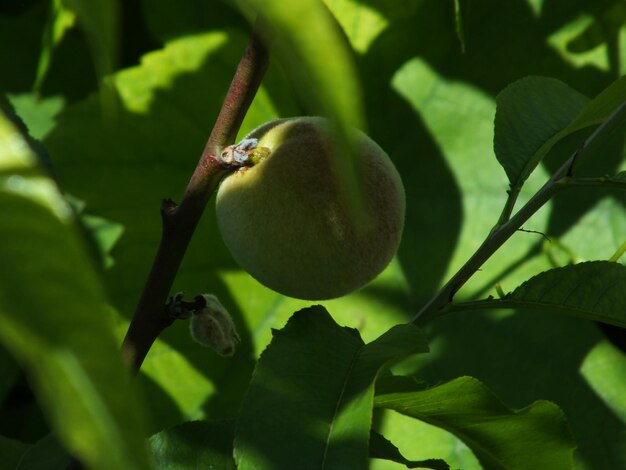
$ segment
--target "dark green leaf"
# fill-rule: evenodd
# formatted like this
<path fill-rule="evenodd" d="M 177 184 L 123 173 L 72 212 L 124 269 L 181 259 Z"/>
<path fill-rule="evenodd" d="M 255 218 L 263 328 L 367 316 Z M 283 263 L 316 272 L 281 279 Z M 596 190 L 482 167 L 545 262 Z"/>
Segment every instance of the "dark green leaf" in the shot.
<path fill-rule="evenodd" d="M 19 368 L 17 364 L 10 354 L 0 345 L 0 404 L 3 402 L 6 396 L 16 381 L 19 375 Z"/>
<path fill-rule="evenodd" d="M 382 367 L 391 362 L 416 351 L 425 352 L 427 348 L 418 329 L 411 325 L 398 325 L 373 342 L 365 345 L 356 330 L 339 327 L 322 306 L 314 306 L 295 313 L 283 330 L 275 332 L 272 342 L 259 359 L 238 420 L 235 443 L 235 457 L 239 468 L 363 468 L 367 466 L 369 434 L 372 416 L 373 382 Z"/>
<path fill-rule="evenodd" d="M 461 304 L 452 308 L 465 309 L 470 307 L 474 309 L 510 308 L 560 313 L 611 324 L 626 327 L 626 266 L 619 263 L 607 261 L 593 261 L 557 268 L 540 273 L 522 284 L 502 299 L 491 299 Z"/>
<path fill-rule="evenodd" d="M 38 171 L 35 156 L 25 139 L 4 116 L 0 114 L 0 204 L 3 208 L 3 216 L 0 220 L 0 302 L 0 340 L 23 367 L 51 425 L 65 446 L 92 468 L 143 468 L 148 464 L 142 437 L 141 408 L 132 391 L 128 374 L 120 360 L 118 348 L 106 319 L 107 309 L 100 283 L 87 257 L 72 218 L 72 213 L 52 181 Z"/>
<path fill-rule="evenodd" d="M 32 445 L 24 443 L 0 435 L 0 467 L 4 470 L 12 470 L 17 468 L 22 457 Z"/>
<path fill-rule="evenodd" d="M 391 409 L 447 430 L 463 440 L 473 451 L 485 469 L 527 469 L 532 468 L 571 469 L 575 445 L 561 410 L 551 402 L 539 401 L 522 410 L 516 411 L 507 407 L 479 381 L 470 377 L 462 377 L 426 390 L 406 377 L 388 377 L 380 379 L 376 389 L 375 406 L 382 408 Z"/>
<path fill-rule="evenodd" d="M 246 21 L 234 5 L 230 5 L 226 2 L 214 2 L 203 0 L 181 0 L 174 3 L 168 0 L 141 0 L 142 16 L 151 35 L 155 38 L 164 43 L 174 38 L 201 32 L 219 29 L 223 29 L 227 24 L 229 28 L 234 28 L 248 30 Z"/>
<path fill-rule="evenodd" d="M 374 431 L 370 432 L 370 442 L 369 446 L 370 452 L 370 458 L 374 458 L 387 460 L 403 464 L 408 468 L 426 468 L 436 470 L 449 470 L 449 466 L 444 460 L 438 459 L 431 459 L 419 461 L 411 461 L 405 458 L 395 446 L 387 439 L 382 435 Z"/>
<path fill-rule="evenodd" d="M 112 268 L 114 261 L 111 252 L 121 237 L 124 231 L 123 225 L 112 221 L 105 218 L 86 213 L 86 203 L 70 194 L 65 194 L 65 198 L 79 218 L 81 227 L 83 231 L 93 257 L 98 265 L 104 269 Z"/>
<path fill-rule="evenodd" d="M 87 39 L 98 76 L 100 79 L 114 70 L 118 45 L 118 5 L 117 0 L 61 0 L 63 8 L 74 12 Z"/>
<path fill-rule="evenodd" d="M 519 189 L 541 161 L 560 140 L 584 128 L 601 123 L 626 100 L 626 77 L 622 77 L 600 93 L 596 98 L 590 101 L 585 97 L 558 80 L 542 77 L 527 77 L 508 86 L 496 98 L 497 106 L 495 126 L 494 149 L 498 160 L 506 171 L 512 188 Z"/>
<path fill-rule="evenodd" d="M 622 183 L 626 183 L 626 171 L 621 171 L 623 172 L 620 172 L 614 176 L 609 178 L 617 182 Z"/>
<path fill-rule="evenodd" d="M 495 121 L 494 151 L 498 160 L 505 170 L 512 188 L 520 188 L 524 182 L 557 141 L 563 138 L 566 134 L 563 130 L 573 121 L 589 100 L 583 95 L 556 79 L 541 77 L 527 77 L 513 83 L 504 89 L 496 98 L 497 107 Z"/>
<path fill-rule="evenodd" d="M 565 131 L 569 134 L 589 126 L 599 124 L 607 118 L 615 109 L 626 101 L 626 76 L 624 76 L 614 82 L 606 88 L 591 101 L 590 101 L 575 119 L 570 123 Z"/>
<path fill-rule="evenodd" d="M 19 463 L 14 470 L 65 470 L 71 459 L 70 455 L 60 445 L 54 436 L 50 435 L 40 440 L 29 448 L 23 455 Z"/>
<path fill-rule="evenodd" d="M 155 470 L 192 470 L 204 468 L 212 468 L 221 470 L 236 469 L 232 455 L 235 421 L 208 422 L 202 421 L 196 421 L 186 423 L 160 432 L 152 436 L 148 442 L 152 454 Z"/>

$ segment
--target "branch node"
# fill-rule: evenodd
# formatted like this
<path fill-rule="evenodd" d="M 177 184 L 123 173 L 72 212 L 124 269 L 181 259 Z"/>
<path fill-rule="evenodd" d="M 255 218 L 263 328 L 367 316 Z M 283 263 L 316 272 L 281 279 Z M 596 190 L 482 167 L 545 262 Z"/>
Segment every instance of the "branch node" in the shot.
<path fill-rule="evenodd" d="M 173 214 L 178 206 L 176 202 L 169 198 L 167 198 L 162 200 L 161 205 L 161 211 L 162 215 L 167 216 L 169 216 Z"/>
<path fill-rule="evenodd" d="M 188 319 L 194 314 L 206 307 L 206 299 L 201 295 L 196 296 L 192 301 L 184 301 L 184 294 L 182 291 L 176 293 L 172 298 L 171 296 L 166 306 L 169 317 L 174 320 L 181 319 Z"/>

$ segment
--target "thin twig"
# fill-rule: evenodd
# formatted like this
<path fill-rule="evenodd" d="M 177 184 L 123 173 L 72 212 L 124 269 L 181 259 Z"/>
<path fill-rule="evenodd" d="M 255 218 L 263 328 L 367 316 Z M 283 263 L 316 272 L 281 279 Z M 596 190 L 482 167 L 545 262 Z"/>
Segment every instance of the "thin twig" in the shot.
<path fill-rule="evenodd" d="M 260 85 L 269 61 L 267 49 L 261 41 L 256 27 L 240 62 L 212 131 L 195 170 L 189 182 L 181 203 L 177 206 L 170 200 L 163 201 L 161 208 L 162 222 L 162 238 L 149 275 L 122 346 L 122 354 L 134 374 L 138 371 L 151 346 L 162 331 L 175 321 L 165 307 L 168 296 L 188 245 L 208 201 L 222 178 L 228 171 L 217 157 L 221 149 L 233 142 L 249 107 Z"/>
<path fill-rule="evenodd" d="M 411 321 L 417 324 L 423 325 L 437 316 L 439 312 L 452 302 L 453 297 L 458 291 L 483 264 L 533 215 L 560 190 L 568 188 L 572 172 L 575 167 L 586 154 L 599 143 L 599 137 L 612 132 L 620 122 L 626 118 L 626 102 L 624 102 L 606 119 L 596 129 L 530 200 L 512 217 L 502 224 L 496 225 L 482 244 L 471 257 L 459 270 L 415 316 Z"/>
<path fill-rule="evenodd" d="M 551 242 L 551 239 L 544 233 L 540 231 L 525 229 L 522 227 L 521 227 L 517 229 L 517 231 L 526 233 L 535 234 L 541 235 L 547 242 Z"/>

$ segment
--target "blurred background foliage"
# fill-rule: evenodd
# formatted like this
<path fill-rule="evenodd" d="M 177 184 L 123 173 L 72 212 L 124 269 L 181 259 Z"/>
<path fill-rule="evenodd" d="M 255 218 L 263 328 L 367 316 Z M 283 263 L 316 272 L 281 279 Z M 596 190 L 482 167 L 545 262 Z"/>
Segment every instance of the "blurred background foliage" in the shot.
<path fill-rule="evenodd" d="M 458 0 L 457 15 L 454 0 L 325 0 L 349 43 L 359 80 L 368 132 L 388 153 L 402 174 L 407 194 L 406 229 L 398 256 L 380 277 L 358 292 L 323 304 L 340 324 L 358 328 L 366 342 L 411 316 L 476 249 L 496 221 L 506 197 L 507 178 L 492 152 L 495 96 L 512 81 L 531 75 L 554 77 L 592 98 L 626 71 L 626 4 L 620 0 Z M 159 202 L 165 196 L 178 201 L 205 143 L 251 29 L 240 9 L 230 2 L 198 0 L 149 0 L 120 2 L 94 1 L 95 19 L 85 20 L 78 1 L 0 0 L 0 86 L 32 133 L 47 149 L 46 163 L 63 191 L 80 210 L 82 228 L 111 304 L 108 315 L 118 341 L 123 337 L 160 238 Z M 434 385 L 464 374 L 479 378 L 510 406 L 520 408 L 540 399 L 554 400 L 565 412 L 578 444 L 576 469 L 626 469 L 626 337 L 618 330 L 562 316 L 520 312 L 487 312 L 451 315 L 427 326 L 432 352 L 406 361 L 396 368 Z M 174 288 L 191 296 L 208 291 L 217 295 L 233 315 L 243 340 L 233 358 L 220 358 L 190 341 L 185 322 L 178 322 L 157 341 L 144 364 L 139 381 L 151 433 L 196 418 L 226 419 L 235 417 L 256 360 L 271 337 L 271 328 L 281 328 L 291 313 L 311 303 L 286 298 L 259 285 L 234 263 L 220 238 L 211 204 L 192 242 Z M 533 233 L 518 233 L 477 273 L 459 295 L 467 300 L 493 294 L 496 282 L 508 291 L 540 271 L 575 260 L 608 259 L 626 239 L 626 199 L 618 193 L 571 189 L 544 208 L 523 228 L 545 233 L 553 242 Z M 47 449 L 49 428 L 20 369 L 9 354 L 0 349 L 0 436 Z M 378 426 L 410 459 L 443 458 L 454 468 L 479 468 L 473 453 L 451 434 L 390 412 L 377 417 Z M 244 123 L 241 134 L 270 119 L 311 113 L 303 87 L 280 57 L 275 59 Z M 624 169 L 624 134 L 602 146 L 580 171 L 594 177 Z M 558 145 L 524 187 L 519 203 L 529 198 L 580 140 L 580 134 Z M 388 462 L 373 461 L 373 468 L 398 467 Z"/>

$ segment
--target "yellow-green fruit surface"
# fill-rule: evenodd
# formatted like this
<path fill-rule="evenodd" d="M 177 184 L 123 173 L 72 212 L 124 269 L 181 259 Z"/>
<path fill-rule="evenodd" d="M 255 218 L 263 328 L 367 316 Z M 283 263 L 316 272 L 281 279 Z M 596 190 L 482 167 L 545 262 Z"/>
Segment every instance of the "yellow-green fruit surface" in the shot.
<path fill-rule="evenodd" d="M 247 137 L 259 139 L 258 146 L 269 148 L 270 156 L 256 165 L 230 174 L 220 185 L 216 201 L 218 224 L 224 240 L 238 264 L 265 286 L 285 295 L 306 300 L 321 300 L 343 296 L 361 287 L 373 279 L 388 265 L 399 245 L 404 224 L 405 196 L 400 176 L 386 153 L 363 132 L 355 131 L 356 148 L 364 184 L 364 203 L 369 215 L 369 223 L 357 226 L 343 203 L 344 199 L 333 174 L 331 159 L 343 157 L 334 152 L 329 124 L 323 117 L 301 117 L 272 121 L 252 131 Z"/>

